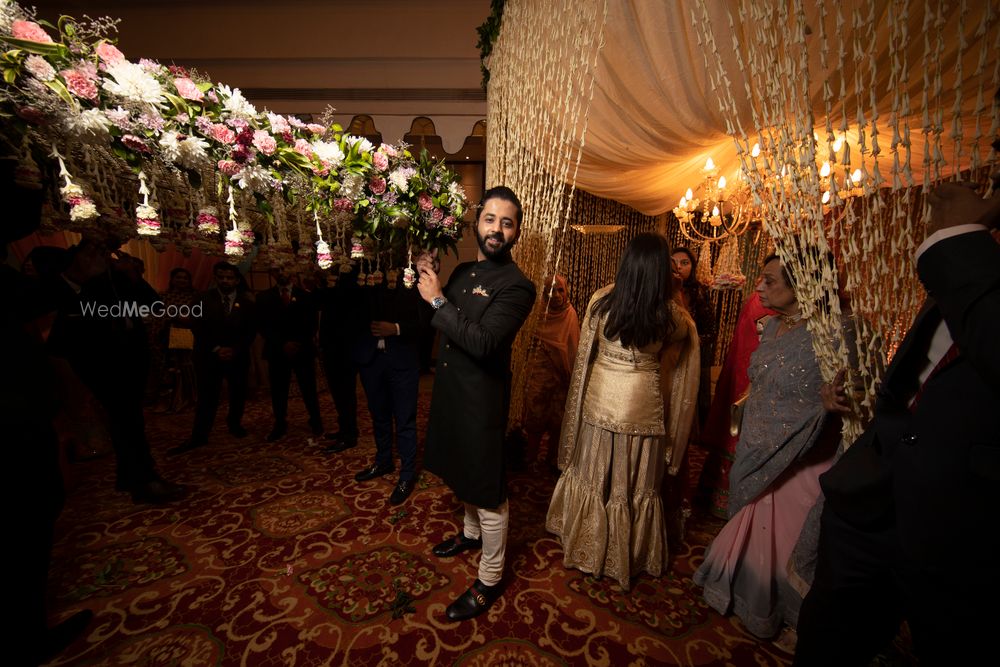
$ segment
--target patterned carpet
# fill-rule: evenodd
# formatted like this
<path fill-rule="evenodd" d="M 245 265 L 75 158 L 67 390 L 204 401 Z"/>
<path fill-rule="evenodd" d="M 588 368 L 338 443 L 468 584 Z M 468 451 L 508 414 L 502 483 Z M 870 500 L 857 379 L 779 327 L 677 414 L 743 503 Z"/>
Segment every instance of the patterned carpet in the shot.
<path fill-rule="evenodd" d="M 461 527 L 460 506 L 439 479 L 423 472 L 413 496 L 399 508 L 387 504 L 395 476 L 357 484 L 352 476 L 374 458 L 370 422 L 362 408 L 360 446 L 339 455 L 326 456 L 305 431 L 306 416 L 299 400 L 291 400 L 289 435 L 277 444 L 263 442 L 270 425 L 270 404 L 263 395 L 250 403 L 245 423 L 252 435 L 237 441 L 218 428 L 209 446 L 172 459 L 162 453 L 187 435 L 193 414 L 148 415 L 148 432 L 164 477 L 196 487 L 184 502 L 165 507 L 133 506 L 126 494 L 114 492 L 113 457 L 70 465 L 70 496 L 58 526 L 50 586 L 54 622 L 86 607 L 96 615 L 86 634 L 51 665 L 508 665 L 788 665 L 790 656 L 744 632 L 737 620 L 721 617 L 705 605 L 690 578 L 720 522 L 695 516 L 689 524 L 687 544 L 673 555 L 672 571 L 659 579 L 641 576 L 628 594 L 607 579 L 598 580 L 561 565 L 561 547 L 542 527 L 555 479 L 540 466 L 513 475 L 510 481 L 511 523 L 505 593 L 486 615 L 463 623 L 448 622 L 443 611 L 476 577 L 477 552 L 440 560 L 431 553 L 432 546 Z M 425 433 L 430 377 L 422 380 L 419 433 Z M 329 427 L 334 424 L 332 403 L 327 394 L 320 396 Z"/>

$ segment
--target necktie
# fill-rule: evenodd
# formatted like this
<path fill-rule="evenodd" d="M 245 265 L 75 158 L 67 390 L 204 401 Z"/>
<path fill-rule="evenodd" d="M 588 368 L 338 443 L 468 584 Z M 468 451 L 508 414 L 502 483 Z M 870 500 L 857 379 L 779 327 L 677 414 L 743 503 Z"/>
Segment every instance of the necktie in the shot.
<path fill-rule="evenodd" d="M 228 295 L 224 295 L 223 300 L 224 298 L 224 304 L 225 312 L 227 315 L 231 313 L 233 302 L 232 296 Z"/>

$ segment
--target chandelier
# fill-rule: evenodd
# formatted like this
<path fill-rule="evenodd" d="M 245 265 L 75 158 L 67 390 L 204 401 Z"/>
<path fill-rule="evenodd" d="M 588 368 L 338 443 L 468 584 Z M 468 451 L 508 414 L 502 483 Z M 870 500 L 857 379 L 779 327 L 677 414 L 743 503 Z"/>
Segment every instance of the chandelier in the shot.
<path fill-rule="evenodd" d="M 692 242 L 720 242 L 740 235 L 749 229 L 752 223 L 760 218 L 759 207 L 755 206 L 749 185 L 744 178 L 738 178 L 736 184 L 729 184 L 725 177 L 718 175 L 718 169 L 710 156 L 702 169 L 703 181 L 694 188 L 689 188 L 672 211 L 679 222 L 682 235 Z"/>
<path fill-rule="evenodd" d="M 703 180 L 696 187 L 688 189 L 673 212 L 678 221 L 682 235 L 690 241 L 718 243 L 742 234 L 767 217 L 768 197 L 787 196 L 794 189 L 791 182 L 801 168 L 793 164 L 784 165 L 777 171 L 778 162 L 762 154 L 760 143 L 755 143 L 749 152 L 759 185 L 755 192 L 742 169 L 738 172 L 735 184 L 728 183 L 710 156 L 702 169 Z M 872 192 L 878 174 L 866 174 L 862 168 L 850 169 L 850 145 L 845 137 L 831 137 L 829 159 L 817 168 L 819 191 L 824 215 L 833 213 L 845 206 L 849 200 Z"/>

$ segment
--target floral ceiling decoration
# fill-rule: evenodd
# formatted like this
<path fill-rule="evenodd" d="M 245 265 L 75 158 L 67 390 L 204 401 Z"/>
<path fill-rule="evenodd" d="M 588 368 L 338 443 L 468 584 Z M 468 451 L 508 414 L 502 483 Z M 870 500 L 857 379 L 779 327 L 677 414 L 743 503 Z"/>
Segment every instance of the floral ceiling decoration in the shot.
<path fill-rule="evenodd" d="M 255 247 L 274 263 L 315 261 L 321 268 L 347 274 L 359 266 L 358 282 L 367 285 L 396 281 L 402 267 L 404 282 L 413 285 L 412 260 L 420 250 L 454 250 L 461 233 L 467 198 L 453 173 L 425 154 L 415 158 L 403 144 L 377 146 L 330 123 L 312 123 L 258 109 L 235 88 L 212 82 L 201 73 L 144 59 L 133 63 L 114 45 L 115 20 L 62 18 L 54 25 L 36 19 L 32 10 L 0 0 L 1 138 L 7 152 L 19 157 L 18 182 L 52 190 L 43 217 L 45 227 L 102 235 L 119 243 L 140 235 L 160 247 L 171 241 L 185 251 L 196 247 L 238 258 Z"/>

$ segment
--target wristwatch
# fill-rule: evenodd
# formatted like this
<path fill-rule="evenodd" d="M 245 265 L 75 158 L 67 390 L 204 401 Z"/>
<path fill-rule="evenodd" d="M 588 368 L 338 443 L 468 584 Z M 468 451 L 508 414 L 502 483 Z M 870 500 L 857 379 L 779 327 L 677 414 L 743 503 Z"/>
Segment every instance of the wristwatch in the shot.
<path fill-rule="evenodd" d="M 431 304 L 432 308 L 436 310 L 441 308 L 445 304 L 449 301 L 443 296 L 437 296 L 432 299 Z"/>

